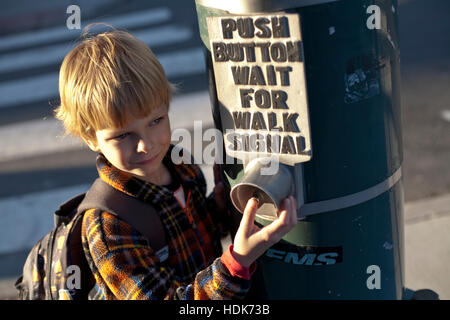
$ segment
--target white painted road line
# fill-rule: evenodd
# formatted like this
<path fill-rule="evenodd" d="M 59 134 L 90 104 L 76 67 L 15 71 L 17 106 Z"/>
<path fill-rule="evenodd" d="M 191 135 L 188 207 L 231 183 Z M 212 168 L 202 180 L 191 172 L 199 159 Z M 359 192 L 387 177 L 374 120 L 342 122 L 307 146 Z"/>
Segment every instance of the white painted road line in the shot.
<path fill-rule="evenodd" d="M 35 120 L 24 122 L 11 124 L 0 127 L 0 161 L 12 161 L 16 159 L 38 156 L 57 152 L 73 150 L 79 150 L 86 147 L 76 138 L 69 136 L 63 136 L 63 128 L 61 122 L 53 118 L 44 120 Z M 208 92 L 204 91 L 174 97 L 170 107 L 169 114 L 172 131 L 178 128 L 184 128 L 192 130 L 194 126 L 194 121 L 203 120 L 202 125 L 204 129 L 213 126 L 209 96 Z"/>
<path fill-rule="evenodd" d="M 58 96 L 58 73 L 53 73 L 40 76 L 8 82 L 0 86 L 0 108 L 11 107 L 42 100 Z M 186 49 L 181 52 L 175 52 L 158 55 L 160 61 L 166 72 L 167 77 L 183 76 L 189 74 L 199 74 L 205 72 L 203 49 L 200 47 L 195 47 L 190 49 Z"/>
<path fill-rule="evenodd" d="M 186 49 L 168 54 L 158 56 L 158 58 L 165 71 L 167 77 L 184 76 L 191 74 L 198 74 L 206 72 L 204 53 L 203 48 L 199 47 L 193 47 L 195 48 Z"/>
<path fill-rule="evenodd" d="M 74 39 L 81 35 L 83 28 L 79 30 L 75 29 L 71 30 L 64 26 L 49 28 L 39 31 L 34 31 L 8 36 L 0 37 L 0 50 L 12 50 L 19 47 L 35 45 L 40 45 L 54 41 L 62 41 Z M 82 27 L 95 22 L 103 22 L 109 24 L 118 29 L 125 28 L 137 28 L 137 27 L 153 25 L 170 20 L 172 15 L 170 9 L 165 7 L 160 7 L 149 10 L 131 13 L 113 17 L 84 21 Z"/>
<path fill-rule="evenodd" d="M 46 120 L 35 120 L 24 122 L 11 124 L 0 127 L 0 135 L 2 138 L 0 141 L 0 161 L 10 161 L 19 158 L 23 158 L 44 155 L 50 153 L 81 149 L 83 146 L 79 140 L 70 136 L 63 137 L 64 130 L 61 122 L 55 119 L 50 119 Z"/>
<path fill-rule="evenodd" d="M 0 224 L 4 227 L 0 235 L 0 254 L 8 253 L 30 248 L 40 239 L 53 228 L 53 212 L 58 209 L 59 205 L 65 201 L 76 195 L 86 191 L 90 185 L 79 185 L 47 191 L 0 199 Z"/>
<path fill-rule="evenodd" d="M 74 42 L 72 43 L 68 43 L 42 47 L 8 54 L 0 56 L 0 73 L 4 73 L 23 70 L 31 68 L 35 68 L 55 64 L 60 64 L 68 52 L 78 44 Z M 152 48 L 159 46 L 186 41 L 192 38 L 193 34 L 191 30 L 178 25 L 168 25 L 161 27 L 148 29 L 133 33 L 134 35 Z"/>
<path fill-rule="evenodd" d="M 10 81 L 0 86 L 0 108 L 5 107 L 9 107 L 41 100 L 58 96 L 58 73 L 52 73 L 21 80 Z"/>
<path fill-rule="evenodd" d="M 441 113 L 441 115 L 442 119 L 448 122 L 450 122 L 450 110 L 443 110 Z"/>

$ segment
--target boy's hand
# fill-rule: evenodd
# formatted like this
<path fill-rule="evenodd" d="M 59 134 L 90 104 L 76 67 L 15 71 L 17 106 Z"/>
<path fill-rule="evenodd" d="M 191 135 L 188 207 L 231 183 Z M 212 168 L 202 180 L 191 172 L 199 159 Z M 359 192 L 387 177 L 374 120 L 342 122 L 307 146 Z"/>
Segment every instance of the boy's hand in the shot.
<path fill-rule="evenodd" d="M 248 201 L 238 230 L 235 236 L 234 242 L 233 253 L 234 258 L 243 266 L 248 267 L 269 248 L 276 243 L 288 232 L 296 225 L 297 221 L 296 199 L 291 195 L 283 201 L 281 210 L 277 219 L 263 228 L 259 228 L 254 224 L 254 220 L 258 205 L 258 199 L 252 198 Z"/>

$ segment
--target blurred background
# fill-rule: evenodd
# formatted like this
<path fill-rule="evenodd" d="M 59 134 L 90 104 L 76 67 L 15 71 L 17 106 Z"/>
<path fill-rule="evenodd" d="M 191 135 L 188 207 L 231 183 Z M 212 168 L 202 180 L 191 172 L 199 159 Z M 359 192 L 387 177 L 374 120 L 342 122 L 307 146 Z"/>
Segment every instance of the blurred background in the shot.
<path fill-rule="evenodd" d="M 95 155 L 74 138 L 64 137 L 62 127 L 53 117 L 53 110 L 58 104 L 58 71 L 65 54 L 73 48 L 83 28 L 91 22 L 105 22 L 119 29 L 126 29 L 149 45 L 161 61 L 170 81 L 178 85 L 179 91 L 173 99 L 170 112 L 172 128 L 188 128 L 193 136 L 194 120 L 202 120 L 203 130 L 213 126 L 204 58 L 198 27 L 194 1 L 73 0 L 1 1 L 0 8 L 0 287 L 0 298 L 12 298 L 15 294 L 13 283 L 20 274 L 22 266 L 31 247 L 53 227 L 52 214 L 59 204 L 76 194 L 86 191 L 92 181 L 96 178 Z M 426 288 L 436 291 L 442 299 L 450 299 L 450 156 L 450 4 L 449 0 L 398 0 L 398 6 L 401 59 L 403 139 L 404 145 L 403 177 L 405 196 L 405 285 L 414 290 Z M 66 21 L 73 14 L 66 11 L 70 5 L 79 5 L 81 29 L 68 29 Z M 208 183 L 208 193 L 213 189 L 213 178 L 211 166 L 202 166 Z"/>

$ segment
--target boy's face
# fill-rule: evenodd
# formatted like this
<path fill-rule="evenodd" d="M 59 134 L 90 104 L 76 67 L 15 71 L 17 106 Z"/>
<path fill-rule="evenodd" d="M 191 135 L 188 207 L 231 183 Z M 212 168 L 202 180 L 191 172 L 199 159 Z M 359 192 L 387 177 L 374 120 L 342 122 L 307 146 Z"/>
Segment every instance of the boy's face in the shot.
<path fill-rule="evenodd" d="M 96 131 L 97 141 L 85 140 L 89 147 L 94 151 L 102 153 L 111 164 L 122 171 L 129 173 L 145 181 L 160 184 L 163 177 L 162 161 L 170 145 L 171 140 L 170 125 L 167 107 L 163 105 L 152 110 L 149 115 L 143 118 L 134 118 L 133 116 L 125 127 L 118 129 L 105 129 Z"/>

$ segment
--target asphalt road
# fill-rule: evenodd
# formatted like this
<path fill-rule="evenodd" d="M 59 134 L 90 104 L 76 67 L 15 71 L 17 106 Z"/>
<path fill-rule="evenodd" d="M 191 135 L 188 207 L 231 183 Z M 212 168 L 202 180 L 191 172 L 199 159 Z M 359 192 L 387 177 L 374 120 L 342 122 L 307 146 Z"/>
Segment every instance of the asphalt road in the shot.
<path fill-rule="evenodd" d="M 417 1 L 410 1 L 400 1 L 399 16 L 401 59 L 403 127 L 405 200 L 410 201 L 450 192 L 450 123 L 448 115 L 450 108 L 450 39 L 448 35 L 450 31 L 450 22 L 448 18 L 450 11 L 450 2 L 445 0 Z"/>

